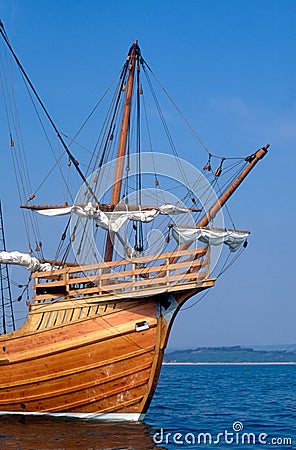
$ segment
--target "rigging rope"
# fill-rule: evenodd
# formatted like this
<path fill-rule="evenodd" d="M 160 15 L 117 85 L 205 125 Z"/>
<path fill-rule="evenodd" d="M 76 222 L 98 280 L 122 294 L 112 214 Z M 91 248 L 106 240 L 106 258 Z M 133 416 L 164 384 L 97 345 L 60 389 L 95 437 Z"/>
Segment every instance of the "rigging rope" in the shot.
<path fill-rule="evenodd" d="M 142 57 L 143 63 L 148 69 L 163 91 L 169 99 L 179 114 L 188 126 L 201 145 L 208 154 L 209 156 L 220 159 L 245 159 L 242 157 L 229 157 L 225 158 L 224 156 L 216 155 L 210 152 L 206 146 L 205 144 L 197 133 L 188 120 L 184 115 L 173 99 L 164 87 L 145 60 Z"/>
<path fill-rule="evenodd" d="M 227 270 L 231 267 L 240 256 L 246 247 L 248 245 L 244 245 L 238 252 L 231 261 L 228 265 L 226 265 L 228 261 L 231 254 L 231 252 L 230 251 L 220 271 L 217 276 L 218 279 L 226 270 Z M 208 289 L 195 301 L 191 304 L 186 307 L 182 307 L 180 311 L 183 312 L 192 308 L 202 300 L 210 291 L 210 289 Z"/>
<path fill-rule="evenodd" d="M 21 204 L 23 198 L 27 198 L 28 194 L 31 190 L 30 185 L 30 177 L 29 177 L 26 163 L 26 159 L 18 115 L 14 93 L 15 92 L 12 74 L 10 71 L 10 77 L 11 95 L 8 86 L 6 74 L 4 67 L 2 57 L 1 60 L 1 66 L 2 70 L 1 75 L 1 83 L 3 96 L 8 128 L 10 136 L 10 144 L 13 167 L 15 175 L 19 198 Z M 22 211 L 22 216 L 29 247 L 30 250 L 31 246 L 31 234 L 29 224 L 31 221 L 31 229 L 33 233 L 35 242 L 41 241 L 40 236 L 40 232 L 34 218 L 31 218 L 27 211 Z M 17 139 L 18 145 L 16 145 L 12 137 L 13 134 L 12 129 L 13 125 Z M 8 59 L 6 51 L 5 54 Z M 8 110 L 8 104 L 9 108 L 10 112 Z M 19 152 L 20 158 L 18 156 Z"/>
<path fill-rule="evenodd" d="M 19 60 L 12 47 L 8 39 L 5 31 L 2 22 L 0 22 L 0 32 L 14 59 L 16 63 L 23 75 L 29 85 L 37 100 L 43 111 L 48 119 L 61 143 L 81 178 L 84 182 L 89 190 L 89 191 L 98 204 L 98 202 L 95 195 L 92 190 L 88 184 L 86 179 L 84 175 L 79 167 L 78 162 L 72 154 L 66 144 L 62 136 L 50 115 L 28 76 Z"/>

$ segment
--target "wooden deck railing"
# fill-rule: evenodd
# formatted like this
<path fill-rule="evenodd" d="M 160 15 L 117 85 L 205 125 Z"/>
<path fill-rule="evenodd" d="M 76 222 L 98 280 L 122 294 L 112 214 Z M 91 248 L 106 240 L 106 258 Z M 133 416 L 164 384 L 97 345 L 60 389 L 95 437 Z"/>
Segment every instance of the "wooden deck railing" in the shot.
<path fill-rule="evenodd" d="M 151 289 L 155 289 L 188 283 L 196 283 L 209 277 L 209 253 L 208 246 L 191 250 L 186 250 L 174 252 L 169 252 L 153 256 L 148 256 L 126 260 L 73 267 L 68 267 L 50 272 L 34 273 L 35 283 L 33 287 L 36 291 L 33 301 L 37 302 L 63 298 L 79 297 L 87 295 L 103 295 L 112 293 L 118 295 L 127 293 L 134 294 L 139 294 Z"/>

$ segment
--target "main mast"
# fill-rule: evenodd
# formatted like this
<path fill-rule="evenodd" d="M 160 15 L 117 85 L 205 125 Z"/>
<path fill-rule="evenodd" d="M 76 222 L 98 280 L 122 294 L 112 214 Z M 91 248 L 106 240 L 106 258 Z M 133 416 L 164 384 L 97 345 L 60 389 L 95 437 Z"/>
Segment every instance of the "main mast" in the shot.
<path fill-rule="evenodd" d="M 124 106 L 122 118 L 120 135 L 118 144 L 117 159 L 115 170 L 114 182 L 112 194 L 111 204 L 116 206 L 120 200 L 122 181 L 124 166 L 124 157 L 126 153 L 126 147 L 129 130 L 131 109 L 136 63 L 140 55 L 140 50 L 137 39 L 135 40 L 129 52 L 127 59 L 129 66 L 129 73 L 127 82 Z M 111 261 L 113 254 L 113 245 L 111 233 L 110 231 L 107 236 L 104 261 Z"/>

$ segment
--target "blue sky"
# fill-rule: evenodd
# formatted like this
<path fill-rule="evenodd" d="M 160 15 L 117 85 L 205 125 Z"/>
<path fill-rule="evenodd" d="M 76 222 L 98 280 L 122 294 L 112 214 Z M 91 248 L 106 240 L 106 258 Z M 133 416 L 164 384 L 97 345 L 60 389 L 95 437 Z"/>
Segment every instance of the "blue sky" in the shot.
<path fill-rule="evenodd" d="M 170 347 L 190 347 L 208 345 L 292 344 L 296 342 L 296 299 L 294 286 L 295 274 L 295 246 L 293 235 L 295 221 L 296 61 L 296 2 L 287 0 L 208 0 L 92 1 L 67 1 L 7 0 L 0 4 L 0 17 L 4 23 L 11 42 L 60 129 L 70 134 L 75 132 L 99 96 L 118 71 L 133 40 L 138 38 L 143 55 L 212 152 L 230 156 L 246 155 L 267 143 L 271 144 L 270 153 L 245 183 L 230 204 L 238 228 L 251 230 L 250 245 L 238 262 L 225 274 L 202 302 L 190 309 L 180 313 L 174 326 L 170 340 Z M 5 191 L 7 174 L 1 163 L 1 199 L 7 215 L 15 217 L 9 206 L 9 192 Z M 16 237 L 18 229 L 15 223 L 8 224 Z M 8 238 L 10 245 L 14 244 L 13 238 Z"/>

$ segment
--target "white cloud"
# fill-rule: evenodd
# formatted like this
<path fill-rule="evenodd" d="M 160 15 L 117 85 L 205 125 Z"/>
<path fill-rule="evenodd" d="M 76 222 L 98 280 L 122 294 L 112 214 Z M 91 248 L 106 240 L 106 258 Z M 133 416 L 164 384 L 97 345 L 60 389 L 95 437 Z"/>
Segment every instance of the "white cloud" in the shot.
<path fill-rule="evenodd" d="M 221 120 L 234 124 L 235 122 L 236 131 L 243 135 L 246 131 L 254 137 L 263 138 L 264 141 L 265 137 L 273 142 L 277 141 L 286 142 L 294 141 L 296 137 L 296 116 L 289 111 L 282 109 L 274 108 L 260 104 L 251 105 L 238 96 L 216 96 L 211 99 L 209 104 L 212 110 L 221 116 Z"/>
<path fill-rule="evenodd" d="M 292 118 L 288 118 L 282 119 L 284 118 L 279 119 L 277 127 L 278 128 L 278 132 L 280 136 L 286 139 L 296 138 L 296 118 L 294 117 Z"/>
<path fill-rule="evenodd" d="M 215 97 L 214 97 L 210 100 L 210 104 L 212 108 L 218 111 L 225 111 L 237 113 L 245 115 L 249 115 L 249 109 L 248 107 L 240 97 L 234 96 L 217 96 Z"/>

